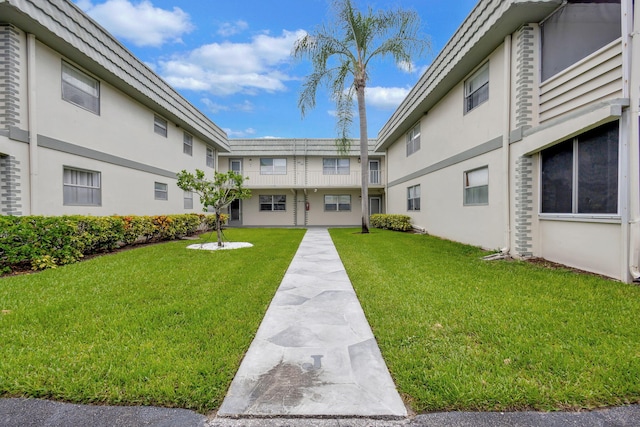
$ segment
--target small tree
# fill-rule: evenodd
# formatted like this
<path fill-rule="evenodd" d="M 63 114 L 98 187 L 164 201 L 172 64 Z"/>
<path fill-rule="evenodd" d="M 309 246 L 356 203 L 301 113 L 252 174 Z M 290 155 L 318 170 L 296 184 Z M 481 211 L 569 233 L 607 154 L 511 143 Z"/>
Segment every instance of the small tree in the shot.
<path fill-rule="evenodd" d="M 208 211 L 209 206 L 213 208 L 215 212 L 215 227 L 217 234 L 217 238 L 218 248 L 223 246 L 222 240 L 220 214 L 222 209 L 226 208 L 234 201 L 240 199 L 246 199 L 251 197 L 251 191 L 243 186 L 245 177 L 233 171 L 222 173 L 214 171 L 214 177 L 213 181 L 206 179 L 205 174 L 202 170 L 196 169 L 195 175 L 184 170 L 178 173 L 178 187 L 185 191 L 191 191 L 199 195 L 204 211 Z"/>

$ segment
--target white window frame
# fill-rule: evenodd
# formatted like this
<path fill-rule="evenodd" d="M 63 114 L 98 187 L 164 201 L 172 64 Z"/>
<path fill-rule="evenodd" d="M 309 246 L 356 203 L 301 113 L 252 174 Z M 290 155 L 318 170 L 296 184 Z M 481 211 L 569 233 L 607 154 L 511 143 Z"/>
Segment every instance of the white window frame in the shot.
<path fill-rule="evenodd" d="M 192 156 L 193 154 L 193 136 L 189 134 L 186 132 L 184 132 L 183 137 L 183 153 L 187 155 Z"/>
<path fill-rule="evenodd" d="M 619 219 L 621 212 L 622 177 L 621 172 L 622 168 L 621 163 L 622 155 L 619 121 L 615 121 L 603 124 L 598 127 L 582 133 L 545 149 L 540 152 L 539 173 L 539 215 L 543 218 L 565 218 Z M 580 172 L 581 160 L 580 150 L 583 143 L 589 144 L 589 136 L 595 134 L 604 135 L 607 127 L 616 128 L 616 135 L 617 159 L 614 163 L 616 167 L 615 172 L 612 176 L 616 178 L 617 183 L 615 193 L 615 212 L 597 212 L 581 210 L 582 192 L 594 192 L 588 184 L 581 183 L 581 177 L 590 176 L 590 174 L 585 174 Z M 570 200 L 570 209 L 564 211 L 560 210 L 545 209 L 545 191 L 551 191 L 545 188 L 545 155 L 554 149 L 564 148 L 565 152 L 570 152 L 571 156 L 570 162 L 571 182 L 568 190 L 569 196 L 559 200 Z"/>
<path fill-rule="evenodd" d="M 155 182 L 154 185 L 154 199 L 157 200 L 167 201 L 168 199 L 168 184 L 159 182 Z"/>
<path fill-rule="evenodd" d="M 208 146 L 206 148 L 206 166 L 212 168 L 216 167 L 215 166 L 214 157 L 214 149 Z"/>
<path fill-rule="evenodd" d="M 166 138 L 168 135 L 168 121 L 165 119 L 157 115 L 154 115 L 154 132 L 157 134 L 162 136 Z"/>
<path fill-rule="evenodd" d="M 326 194 L 324 197 L 324 212 L 350 212 L 352 209 L 351 199 L 351 195 L 345 194 Z M 328 198 L 334 198 L 333 202 L 331 203 L 328 202 Z M 341 204 L 349 207 L 347 208 L 340 209 Z M 328 206 L 335 206 L 335 208 L 328 208 Z"/>
<path fill-rule="evenodd" d="M 420 140 L 421 134 L 420 123 L 418 123 L 407 133 L 406 138 L 406 155 L 407 157 L 416 152 L 420 150 L 421 141 Z"/>
<path fill-rule="evenodd" d="M 62 60 L 61 85 L 62 99 L 81 108 L 99 115 L 100 113 L 100 82 L 79 69 Z"/>
<path fill-rule="evenodd" d="M 63 206 L 102 206 L 101 191 L 101 172 L 82 169 L 67 166 L 63 166 Z M 78 192 L 86 192 L 91 202 L 82 203 L 78 201 Z M 82 177 L 87 179 L 78 179 Z M 78 181 L 86 181 L 81 183 Z"/>
<path fill-rule="evenodd" d="M 286 158 L 260 158 L 260 175 L 287 175 L 287 164 Z"/>
<path fill-rule="evenodd" d="M 488 166 L 481 167 L 466 171 L 463 174 L 463 184 L 464 188 L 463 193 L 463 206 L 480 206 L 489 204 L 489 170 Z M 486 188 L 486 200 L 478 201 L 475 202 L 470 200 L 477 196 L 477 192 L 482 190 L 482 188 Z"/>
<path fill-rule="evenodd" d="M 369 160 L 369 184 L 372 184 L 376 185 L 381 183 L 381 168 L 380 170 L 381 165 L 380 160 Z M 372 169 L 371 165 L 375 165 L 373 164 L 377 165 L 376 169 Z"/>
<path fill-rule="evenodd" d="M 259 195 L 259 212 L 286 212 L 286 195 L 282 194 L 278 195 Z"/>
<path fill-rule="evenodd" d="M 183 199 L 183 208 L 187 210 L 192 210 L 193 208 L 193 192 L 191 191 L 186 191 L 185 189 Z"/>
<path fill-rule="evenodd" d="M 229 170 L 238 173 L 242 174 L 242 159 L 230 159 L 229 162 Z M 234 165 L 238 165 L 238 167 L 234 169 Z"/>
<path fill-rule="evenodd" d="M 490 80 L 489 67 L 489 62 L 486 62 L 467 79 L 465 80 L 464 87 L 464 113 L 466 114 L 489 100 L 489 84 Z"/>
<path fill-rule="evenodd" d="M 418 184 L 413 186 L 407 187 L 407 211 L 420 211 L 421 205 L 421 188 L 420 184 Z"/>
<path fill-rule="evenodd" d="M 350 175 L 350 158 L 323 158 L 323 175 Z"/>

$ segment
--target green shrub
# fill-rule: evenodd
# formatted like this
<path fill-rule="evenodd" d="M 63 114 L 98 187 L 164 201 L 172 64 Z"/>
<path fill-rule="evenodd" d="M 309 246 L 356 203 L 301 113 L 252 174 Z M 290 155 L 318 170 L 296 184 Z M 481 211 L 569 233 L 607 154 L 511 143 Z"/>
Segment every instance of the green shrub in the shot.
<path fill-rule="evenodd" d="M 185 215 L 153 216 L 111 216 L 99 217 L 74 215 L 55 217 L 33 216 L 20 217 L 12 216 L 0 216 L 0 274 L 9 273 L 12 269 L 30 267 L 35 270 L 44 269 L 75 262 L 89 254 L 109 252 L 126 245 L 155 240 L 171 240 L 193 234 L 200 230 L 207 231 L 214 215 L 183 214 Z"/>
<path fill-rule="evenodd" d="M 410 221 L 410 217 L 406 215 L 394 214 L 373 214 L 370 218 L 370 223 L 372 227 L 377 228 L 393 230 L 398 231 L 407 231 L 412 229 Z"/>

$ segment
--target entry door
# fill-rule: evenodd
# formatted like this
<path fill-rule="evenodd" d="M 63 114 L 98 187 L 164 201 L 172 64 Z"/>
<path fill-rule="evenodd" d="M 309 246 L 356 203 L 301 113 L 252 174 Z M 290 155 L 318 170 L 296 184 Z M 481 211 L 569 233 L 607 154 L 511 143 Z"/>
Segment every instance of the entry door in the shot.
<path fill-rule="evenodd" d="M 234 200 L 231 204 L 229 208 L 229 212 L 230 216 L 229 221 L 236 224 L 241 223 L 241 200 Z"/>
<path fill-rule="evenodd" d="M 369 215 L 377 214 L 382 213 L 381 198 L 382 197 L 370 197 L 369 200 Z"/>
<path fill-rule="evenodd" d="M 242 173 L 242 160 L 240 159 L 230 159 L 230 170 L 235 172 L 238 173 Z"/>
<path fill-rule="evenodd" d="M 380 164 L 379 160 L 370 160 L 369 163 L 369 172 L 370 176 L 369 183 L 372 184 L 380 184 Z"/>

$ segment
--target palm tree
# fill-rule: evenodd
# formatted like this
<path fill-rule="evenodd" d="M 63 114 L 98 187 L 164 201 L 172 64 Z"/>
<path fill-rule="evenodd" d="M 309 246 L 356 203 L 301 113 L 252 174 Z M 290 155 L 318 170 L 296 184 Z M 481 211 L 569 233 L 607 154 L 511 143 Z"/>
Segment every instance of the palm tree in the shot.
<path fill-rule="evenodd" d="M 412 53 L 422 54 L 429 44 L 425 38 L 419 36 L 420 19 L 416 12 L 403 10 L 381 11 L 374 12 L 370 7 L 365 15 L 353 7 L 351 0 L 335 0 L 333 5 L 336 13 L 335 22 L 330 26 L 321 26 L 314 34 L 307 34 L 296 41 L 294 45 L 292 55 L 297 58 L 307 58 L 312 62 L 313 70 L 305 79 L 298 103 L 303 117 L 308 109 L 315 107 L 315 98 L 318 87 L 324 85 L 328 88 L 337 107 L 337 128 L 339 135 L 336 141 L 339 153 L 345 153 L 350 147 L 349 131 L 353 121 L 353 99 L 355 94 L 357 99 L 360 135 L 360 154 L 362 174 L 362 190 L 361 194 L 362 210 L 362 233 L 369 233 L 368 196 L 368 141 L 365 99 L 365 90 L 368 78 L 367 68 L 373 58 L 392 57 L 398 66 L 410 66 Z M 348 78 L 352 78 L 347 88 L 345 84 Z"/>

